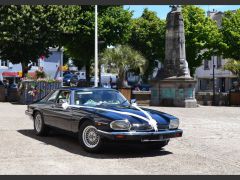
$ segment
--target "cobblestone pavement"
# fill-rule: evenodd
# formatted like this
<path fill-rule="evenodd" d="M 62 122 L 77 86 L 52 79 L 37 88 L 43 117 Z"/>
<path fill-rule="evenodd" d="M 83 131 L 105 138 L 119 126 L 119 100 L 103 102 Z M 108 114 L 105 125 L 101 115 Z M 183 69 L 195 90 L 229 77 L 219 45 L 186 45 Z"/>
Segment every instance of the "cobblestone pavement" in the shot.
<path fill-rule="evenodd" d="M 0 174 L 240 174 L 240 107 L 202 107 L 190 109 L 181 108 L 151 107 L 152 108 L 172 114 L 180 118 L 181 121 L 180 128 L 184 130 L 183 137 L 174 139 L 161 151 L 151 151 L 135 147 L 128 147 L 116 146 L 108 147 L 104 154 L 90 154 L 83 151 L 78 144 L 77 139 L 70 136 L 62 135 L 58 133 L 53 133 L 48 137 L 38 137 L 33 134 L 33 124 L 24 113 L 26 106 L 22 105 L 15 105 L 8 103 L 0 103 Z"/>

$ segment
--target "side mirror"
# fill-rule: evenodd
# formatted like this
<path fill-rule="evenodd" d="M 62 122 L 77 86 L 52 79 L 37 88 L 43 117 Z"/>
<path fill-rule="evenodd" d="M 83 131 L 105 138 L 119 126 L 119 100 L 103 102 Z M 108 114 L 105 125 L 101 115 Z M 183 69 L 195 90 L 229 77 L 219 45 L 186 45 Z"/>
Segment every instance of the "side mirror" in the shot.
<path fill-rule="evenodd" d="M 136 99 L 131 99 L 130 102 L 130 104 L 136 104 Z"/>

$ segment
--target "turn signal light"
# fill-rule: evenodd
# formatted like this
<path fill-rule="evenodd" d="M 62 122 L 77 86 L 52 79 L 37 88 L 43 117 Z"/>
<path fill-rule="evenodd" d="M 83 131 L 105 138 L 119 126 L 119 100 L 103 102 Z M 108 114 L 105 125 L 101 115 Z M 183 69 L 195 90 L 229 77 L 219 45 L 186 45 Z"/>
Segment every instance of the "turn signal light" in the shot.
<path fill-rule="evenodd" d="M 115 137 L 119 139 L 122 139 L 126 137 L 123 135 L 116 135 Z"/>

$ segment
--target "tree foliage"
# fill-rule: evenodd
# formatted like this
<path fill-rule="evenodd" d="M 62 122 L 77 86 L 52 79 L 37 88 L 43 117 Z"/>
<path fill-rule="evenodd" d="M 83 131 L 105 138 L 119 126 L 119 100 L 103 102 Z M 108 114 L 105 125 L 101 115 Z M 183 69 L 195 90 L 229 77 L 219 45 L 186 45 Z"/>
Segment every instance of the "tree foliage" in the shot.
<path fill-rule="evenodd" d="M 221 32 L 223 33 L 224 41 L 227 45 L 227 49 L 224 52 L 224 57 L 229 58 L 240 60 L 240 9 L 239 9 L 235 12 L 229 11 L 225 12 L 225 14 L 222 20 L 222 25 Z"/>
<path fill-rule="evenodd" d="M 143 74 L 146 69 L 147 62 L 145 58 L 142 55 L 142 54 L 135 50 L 131 47 L 127 45 L 118 45 L 114 48 L 109 48 L 105 49 L 101 56 L 101 63 L 107 65 L 112 69 L 116 69 L 118 73 L 119 81 L 119 87 L 124 86 L 124 80 L 126 80 L 126 71 L 130 69 L 137 70 L 141 73 L 139 74 Z"/>
<path fill-rule="evenodd" d="M 162 61 L 164 60 L 165 32 L 165 21 L 158 18 L 156 12 L 151 11 L 147 9 L 144 9 L 142 16 L 138 18 L 133 20 L 133 26 L 131 40 L 130 38 L 129 44 L 137 50 L 141 52 L 148 61 L 149 66 L 148 67 L 147 71 L 145 73 L 144 80 L 147 81 L 149 75 L 152 74 L 154 66 L 154 61 L 157 60 Z"/>
<path fill-rule="evenodd" d="M 59 28 L 61 24 L 61 16 L 59 16 L 59 13 L 61 6 L 34 6 L 24 5 L 20 6 L 13 5 L 9 6 L 0 6 L 0 56 L 2 59 L 9 60 L 13 63 L 21 63 L 25 68 L 30 61 L 35 61 L 42 55 L 49 56 L 49 47 L 53 47 L 57 45 L 60 36 L 60 32 Z"/>
<path fill-rule="evenodd" d="M 95 23 L 94 18 L 94 6 L 76 6 L 71 10 L 74 17 L 67 25 L 65 33 L 67 37 L 64 42 L 68 54 L 73 57 L 75 64 L 80 67 L 86 65 L 86 71 L 87 79 L 89 79 L 90 70 L 90 66 L 92 61 L 94 57 L 94 27 Z M 110 45 L 120 44 L 124 44 L 128 39 L 131 33 L 131 21 L 132 13 L 128 11 L 123 9 L 123 6 L 98 6 L 98 39 L 104 43 L 99 44 L 99 49 L 100 51 Z"/>
<path fill-rule="evenodd" d="M 216 54 L 219 55 L 221 54 L 223 49 L 227 46 L 223 43 L 223 39 L 216 22 L 212 20 L 208 17 L 206 17 L 204 10 L 196 6 L 190 5 L 185 5 L 187 6 L 183 6 L 182 10 L 184 21 L 185 32 L 186 46 L 186 58 L 188 62 L 190 70 L 191 75 L 193 75 L 195 71 L 195 69 L 201 65 L 203 60 L 205 60 L 209 59 L 212 55 Z"/>
<path fill-rule="evenodd" d="M 240 78 L 240 61 L 238 60 L 230 59 L 225 63 L 224 68 L 224 70 L 228 70 L 234 74 L 238 77 L 239 80 Z"/>

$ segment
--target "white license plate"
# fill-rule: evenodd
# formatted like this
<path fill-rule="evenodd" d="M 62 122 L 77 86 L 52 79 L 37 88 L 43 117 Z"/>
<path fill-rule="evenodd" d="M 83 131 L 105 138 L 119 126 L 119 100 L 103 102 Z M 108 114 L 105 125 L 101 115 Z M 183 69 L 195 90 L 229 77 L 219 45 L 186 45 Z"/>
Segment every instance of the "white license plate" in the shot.
<path fill-rule="evenodd" d="M 141 140 L 142 142 L 155 141 L 160 141 L 164 140 L 164 139 L 162 135 L 159 135 L 158 138 L 142 138 Z"/>

